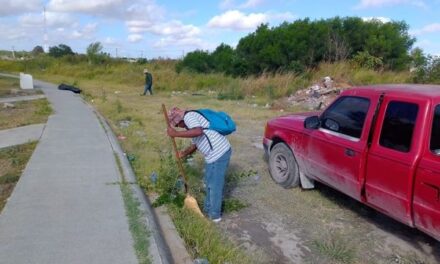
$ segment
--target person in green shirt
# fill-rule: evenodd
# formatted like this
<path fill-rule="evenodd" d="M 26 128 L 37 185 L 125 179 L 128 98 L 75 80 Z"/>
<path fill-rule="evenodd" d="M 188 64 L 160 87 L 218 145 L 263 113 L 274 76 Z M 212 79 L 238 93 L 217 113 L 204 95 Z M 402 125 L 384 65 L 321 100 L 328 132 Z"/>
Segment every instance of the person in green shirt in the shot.
<path fill-rule="evenodd" d="M 145 79 L 145 84 L 144 91 L 142 95 L 146 95 L 147 91 L 151 94 L 149 95 L 153 95 L 152 90 L 152 85 L 153 79 L 151 73 L 146 69 L 144 69 Z"/>

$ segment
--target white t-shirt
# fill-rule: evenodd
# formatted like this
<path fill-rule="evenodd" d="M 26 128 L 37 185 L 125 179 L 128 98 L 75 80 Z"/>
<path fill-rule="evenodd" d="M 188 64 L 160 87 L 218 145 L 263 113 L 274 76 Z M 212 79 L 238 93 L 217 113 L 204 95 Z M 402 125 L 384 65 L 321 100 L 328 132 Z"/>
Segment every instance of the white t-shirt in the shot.
<path fill-rule="evenodd" d="M 193 111 L 188 111 L 184 116 L 184 122 L 186 126 L 190 129 L 200 127 L 204 128 L 203 131 L 204 133 L 198 137 L 192 138 L 192 143 L 196 145 L 198 150 L 204 155 L 206 163 L 211 163 L 217 160 L 225 153 L 229 150 L 231 146 L 229 142 L 226 137 L 214 130 L 206 129 L 209 128 L 209 121 L 200 114 Z M 211 144 L 210 146 L 209 141 Z"/>

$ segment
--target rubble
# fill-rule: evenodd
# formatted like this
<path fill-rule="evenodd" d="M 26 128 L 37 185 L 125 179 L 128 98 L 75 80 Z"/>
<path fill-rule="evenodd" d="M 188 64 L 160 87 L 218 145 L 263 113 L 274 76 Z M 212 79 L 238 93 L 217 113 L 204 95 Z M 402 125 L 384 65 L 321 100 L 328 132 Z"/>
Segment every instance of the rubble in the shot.
<path fill-rule="evenodd" d="M 305 89 L 299 90 L 288 98 L 289 103 L 295 106 L 302 106 L 310 110 L 320 110 L 328 106 L 339 94 L 344 88 L 338 87 L 334 87 L 334 80 L 329 76 L 327 76 L 322 79 L 321 83 L 315 84 Z"/>
<path fill-rule="evenodd" d="M 15 105 L 11 103 L 6 103 L 8 102 L 4 103 L 3 102 L 3 107 L 4 109 L 11 108 L 15 108 Z"/>

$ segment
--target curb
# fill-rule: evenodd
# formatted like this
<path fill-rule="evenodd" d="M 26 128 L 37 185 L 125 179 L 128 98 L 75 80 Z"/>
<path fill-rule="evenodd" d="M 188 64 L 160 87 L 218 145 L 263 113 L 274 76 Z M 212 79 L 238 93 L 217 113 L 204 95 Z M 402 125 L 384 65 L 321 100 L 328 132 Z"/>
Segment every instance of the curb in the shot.
<path fill-rule="evenodd" d="M 128 181 L 136 183 L 131 185 L 132 192 L 140 203 L 140 207 L 146 214 L 146 221 L 152 236 L 150 239 L 150 245 L 149 252 L 152 257 L 154 263 L 166 264 L 170 263 L 187 264 L 193 263 L 192 259 L 186 249 L 183 241 L 179 235 L 171 219 L 167 213 L 165 208 L 152 208 L 150 200 L 137 183 L 136 177 L 131 166 L 106 119 L 89 104 L 83 100 L 84 103 L 89 106 L 98 118 L 102 125 L 113 149 L 117 156 L 119 157 L 123 171 Z"/>

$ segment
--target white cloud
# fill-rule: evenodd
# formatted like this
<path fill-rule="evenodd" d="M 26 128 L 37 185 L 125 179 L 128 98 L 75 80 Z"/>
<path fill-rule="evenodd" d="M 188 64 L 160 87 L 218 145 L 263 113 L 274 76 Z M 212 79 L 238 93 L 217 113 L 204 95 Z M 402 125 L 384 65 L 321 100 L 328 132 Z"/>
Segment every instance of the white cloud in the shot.
<path fill-rule="evenodd" d="M 117 40 L 111 37 L 106 37 L 103 42 L 104 44 L 111 45 L 115 45 L 117 44 Z"/>
<path fill-rule="evenodd" d="M 131 34 L 129 35 L 128 36 L 128 41 L 132 43 L 135 43 L 141 41 L 143 38 L 143 36 L 139 34 Z"/>
<path fill-rule="evenodd" d="M 43 1 L 41 0 L 1 0 L 0 16 L 8 16 L 25 13 L 25 12 L 29 12 L 43 10 Z"/>
<path fill-rule="evenodd" d="M 427 4 L 422 0 L 361 0 L 361 2 L 355 7 L 358 9 L 371 8 L 375 8 L 387 6 L 392 6 L 402 4 L 408 4 L 423 8 L 427 8 Z"/>
<path fill-rule="evenodd" d="M 235 2 L 237 1 L 231 0 L 222 0 L 219 5 L 220 9 L 224 10 L 229 9 L 245 9 L 254 8 L 262 5 L 265 1 L 266 0 L 247 0 L 246 2 L 239 4 Z"/>
<path fill-rule="evenodd" d="M 97 13 L 102 13 L 102 11 L 115 10 L 118 6 L 122 6 L 124 2 L 123 0 L 78 0 L 74 1 L 70 0 L 51 0 L 48 4 L 48 8 L 49 10 L 65 12 L 74 12 Z"/>
<path fill-rule="evenodd" d="M 175 20 L 166 23 L 153 25 L 152 27 L 148 28 L 148 31 L 155 34 L 160 35 L 170 36 L 171 35 L 177 37 L 183 38 L 194 37 L 200 34 L 201 30 L 197 27 L 192 25 L 186 25 L 179 21 Z"/>
<path fill-rule="evenodd" d="M 269 18 L 267 14 L 261 13 L 252 13 L 247 15 L 237 10 L 231 10 L 217 16 L 215 16 L 208 22 L 208 26 L 212 28 L 226 28 L 238 30 L 248 30 L 255 29 L 259 25 L 268 21 Z"/>
<path fill-rule="evenodd" d="M 96 33 L 97 27 L 97 23 L 88 23 L 90 24 L 86 24 L 83 28 L 79 29 L 74 29 L 72 33 L 69 36 L 68 34 L 68 38 L 73 39 L 80 39 L 82 40 L 87 39 L 91 39 L 93 38 L 95 33 Z"/>
<path fill-rule="evenodd" d="M 201 39 L 197 38 L 186 38 L 176 39 L 172 37 L 164 37 L 166 38 L 162 38 L 154 44 L 155 49 L 156 48 L 164 48 L 172 46 L 177 47 L 190 47 L 188 46 L 199 48 L 204 48 L 204 43 Z"/>
<path fill-rule="evenodd" d="M 383 23 L 388 23 L 392 21 L 390 18 L 384 17 L 363 17 L 362 20 L 365 21 L 381 21 Z"/>
<path fill-rule="evenodd" d="M 138 36 L 142 36 L 141 33 L 150 33 L 164 37 L 154 45 L 158 47 L 162 47 L 166 45 L 171 43 L 175 45 L 189 45 L 190 42 L 197 46 L 201 43 L 198 37 L 202 31 L 199 28 L 193 25 L 189 25 L 183 24 L 181 21 L 173 20 L 168 22 L 164 23 L 153 24 L 149 22 L 145 21 L 128 21 L 126 24 L 131 34 L 129 37 L 130 41 L 130 36 L 134 36 L 131 38 L 138 40 Z"/>
<path fill-rule="evenodd" d="M 46 13 L 46 25 L 50 27 L 59 27 L 70 26 L 74 23 L 74 18 L 70 15 L 65 13 L 47 12 Z M 23 15 L 18 18 L 20 24 L 27 27 L 40 27 L 44 26 L 44 16 L 43 12 L 39 13 L 31 13 Z"/>
<path fill-rule="evenodd" d="M 261 5 L 263 2 L 264 4 L 264 0 L 249 0 L 247 1 L 238 7 L 241 8 L 245 9 L 248 8 L 254 8 Z"/>
<path fill-rule="evenodd" d="M 415 36 L 432 33 L 440 32 L 440 23 L 435 23 L 427 25 L 420 29 L 413 30 L 409 32 L 410 34 Z"/>
<path fill-rule="evenodd" d="M 223 10 L 227 9 L 234 8 L 236 5 L 234 1 L 235 0 L 222 0 L 219 5 L 219 8 Z"/>

